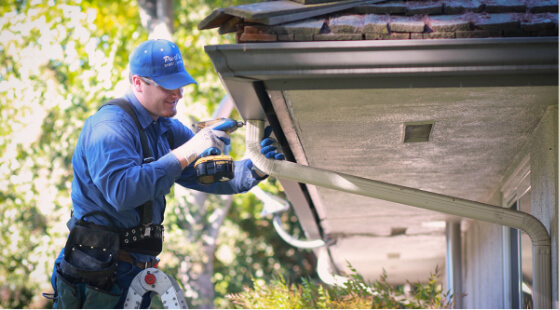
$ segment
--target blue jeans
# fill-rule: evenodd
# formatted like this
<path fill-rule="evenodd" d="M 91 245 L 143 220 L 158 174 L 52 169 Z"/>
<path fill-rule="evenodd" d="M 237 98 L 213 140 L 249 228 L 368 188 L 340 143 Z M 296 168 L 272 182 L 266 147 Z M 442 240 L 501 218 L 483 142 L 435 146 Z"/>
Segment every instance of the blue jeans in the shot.
<path fill-rule="evenodd" d="M 134 277 L 143 270 L 134 265 L 126 262 L 119 261 L 116 272 L 116 284 L 107 292 L 100 291 L 89 287 L 83 283 L 69 283 L 57 275 L 57 266 L 63 260 L 64 248 L 56 259 L 51 279 L 51 283 L 54 290 L 55 299 L 54 308 L 110 308 L 119 309 L 123 308 L 126 296 L 131 283 Z M 141 308 L 145 309 L 149 307 L 151 303 L 151 297 L 149 293 L 143 297 Z"/>

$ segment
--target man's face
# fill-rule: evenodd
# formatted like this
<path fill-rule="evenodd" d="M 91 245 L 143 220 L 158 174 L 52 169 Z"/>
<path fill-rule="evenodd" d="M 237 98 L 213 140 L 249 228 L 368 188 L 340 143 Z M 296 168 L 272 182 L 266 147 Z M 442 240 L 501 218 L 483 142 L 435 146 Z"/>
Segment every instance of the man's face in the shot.
<path fill-rule="evenodd" d="M 177 112 L 176 107 L 178 100 L 182 99 L 183 88 L 181 88 L 170 90 L 163 88 L 158 85 L 152 80 L 144 77 L 134 76 L 133 79 L 133 86 L 140 94 L 140 98 L 138 98 L 140 102 L 155 120 L 159 117 L 171 117 L 175 116 Z"/>

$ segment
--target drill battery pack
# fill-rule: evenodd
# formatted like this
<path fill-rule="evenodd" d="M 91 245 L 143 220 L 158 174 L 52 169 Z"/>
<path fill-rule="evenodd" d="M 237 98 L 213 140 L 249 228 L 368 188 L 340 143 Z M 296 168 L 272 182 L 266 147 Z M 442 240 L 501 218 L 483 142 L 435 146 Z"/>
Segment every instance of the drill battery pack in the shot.
<path fill-rule="evenodd" d="M 229 181 L 234 178 L 234 162 L 230 156 L 224 155 L 215 155 L 203 157 L 197 160 L 194 166 L 196 173 L 196 179 L 198 183 L 205 185 L 211 184 L 217 182 L 224 182 Z"/>

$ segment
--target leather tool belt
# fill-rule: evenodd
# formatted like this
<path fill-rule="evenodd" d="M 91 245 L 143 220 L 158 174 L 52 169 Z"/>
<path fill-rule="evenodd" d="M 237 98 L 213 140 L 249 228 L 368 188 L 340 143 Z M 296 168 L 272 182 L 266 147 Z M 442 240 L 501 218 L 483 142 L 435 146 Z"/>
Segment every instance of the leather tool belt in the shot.
<path fill-rule="evenodd" d="M 159 263 L 159 259 L 157 258 L 154 259 L 146 262 L 137 261 L 131 254 L 123 250 L 120 250 L 119 253 L 119 258 L 118 256 L 119 261 L 128 263 L 137 267 L 143 270 L 147 268 L 157 268 L 157 267 Z"/>
<path fill-rule="evenodd" d="M 152 224 L 148 225 L 140 225 L 132 228 L 120 230 L 119 234 L 120 236 L 120 249 L 130 252 L 155 256 L 159 255 L 161 253 L 164 236 L 164 229 L 163 225 Z"/>
<path fill-rule="evenodd" d="M 148 225 L 140 225 L 127 229 L 117 229 L 109 216 L 102 212 L 96 211 L 85 214 L 80 220 L 76 220 L 75 224 L 70 233 L 64 252 L 64 258 L 59 266 L 61 275 L 71 283 L 83 282 L 95 287 L 106 289 L 114 282 L 117 263 L 123 251 L 156 256 L 161 253 L 163 240 L 163 226 L 154 224 Z M 111 224 L 107 226 L 96 225 L 85 221 L 86 216 L 99 215 L 105 217 Z"/>
<path fill-rule="evenodd" d="M 71 231 L 64 249 L 64 257 L 59 267 L 59 271 L 64 278 L 72 283 L 83 282 L 95 287 L 102 289 L 108 289 L 114 281 L 118 258 L 119 244 L 119 235 L 113 225 L 108 227 L 100 226 L 85 222 L 84 217 L 94 215 L 100 215 L 105 217 L 111 222 L 110 218 L 101 212 L 92 212 L 85 215 L 74 226 Z"/>

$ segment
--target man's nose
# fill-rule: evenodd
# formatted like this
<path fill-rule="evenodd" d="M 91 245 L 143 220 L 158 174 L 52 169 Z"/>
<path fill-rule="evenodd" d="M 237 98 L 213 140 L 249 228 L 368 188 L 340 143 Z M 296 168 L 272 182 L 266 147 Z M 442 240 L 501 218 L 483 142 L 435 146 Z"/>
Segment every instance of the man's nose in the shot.
<path fill-rule="evenodd" d="M 180 99 L 183 97 L 183 89 L 182 87 L 177 89 L 176 89 L 172 91 L 172 94 L 175 98 Z"/>

